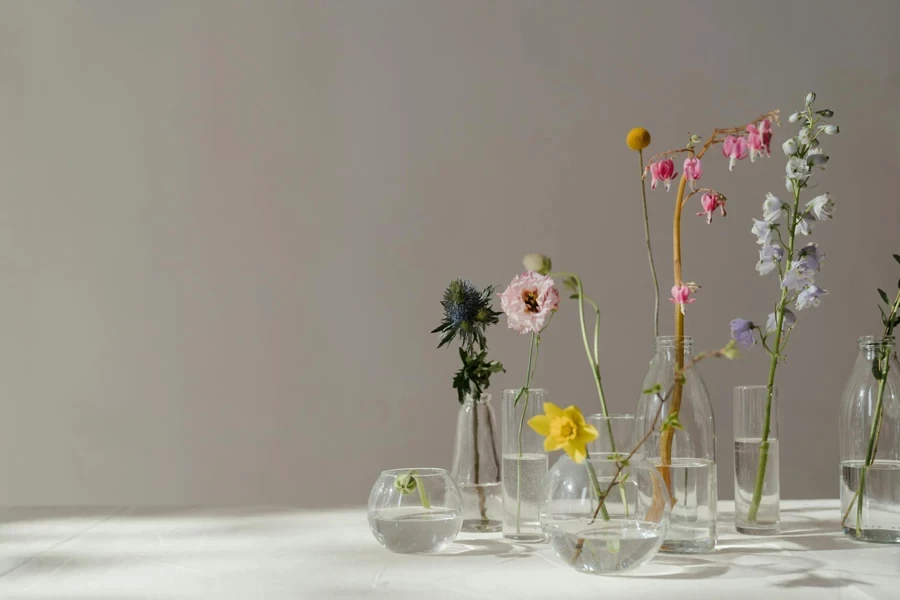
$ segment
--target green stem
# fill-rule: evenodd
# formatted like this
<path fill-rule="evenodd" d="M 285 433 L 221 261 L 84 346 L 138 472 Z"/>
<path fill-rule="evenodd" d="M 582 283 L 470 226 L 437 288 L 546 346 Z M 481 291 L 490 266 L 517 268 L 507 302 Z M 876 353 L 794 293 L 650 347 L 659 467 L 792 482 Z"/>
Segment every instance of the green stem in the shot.
<path fill-rule="evenodd" d="M 885 352 L 885 359 L 881 369 L 882 376 L 878 383 L 877 400 L 867 448 L 865 465 L 861 471 L 857 494 L 856 537 L 862 537 L 862 521 L 867 470 L 874 463 L 881 426 L 883 411 L 883 398 L 886 386 L 888 371 L 890 367 L 890 349 Z"/>
<path fill-rule="evenodd" d="M 520 421 L 518 433 L 518 455 L 519 459 L 517 462 L 517 496 L 516 519 L 516 534 L 520 533 L 521 499 L 521 460 L 523 455 L 522 450 L 522 438 L 530 393 L 530 388 L 539 349 L 540 338 L 539 334 L 532 333 L 527 374 L 526 375 L 526 384 L 519 392 L 514 401 L 515 407 L 524 392 L 525 398 Z"/>
<path fill-rule="evenodd" d="M 603 520 L 609 521 L 610 517 L 604 503 L 602 502 L 603 496 L 603 491 L 601 487 L 595 470 L 590 460 L 590 456 L 586 449 L 585 455 L 586 453 L 585 462 L 590 478 L 599 502 L 601 502 L 599 507 L 601 511 Z"/>
<path fill-rule="evenodd" d="M 776 371 L 782 349 L 782 339 L 784 319 L 788 290 L 782 286 L 781 298 L 776 308 L 776 326 L 774 350 L 770 350 L 771 358 L 767 385 L 766 406 L 759 450 L 758 466 L 755 480 L 753 493 L 747 516 L 748 522 L 752 523 L 756 522 L 763 495 L 769 451 L 769 438 L 771 426 L 771 412 L 774 393 L 774 384 Z M 793 261 L 797 221 L 800 218 L 798 214 L 800 198 L 800 187 L 795 181 L 793 185 L 794 205 L 790 218 L 789 244 L 787 250 L 788 261 L 785 273 L 790 269 Z"/>
<path fill-rule="evenodd" d="M 421 480 L 419 477 L 413 476 L 416 483 L 416 487 L 418 491 L 422 507 L 426 509 L 430 509 L 431 507 L 428 497 Z"/>
<path fill-rule="evenodd" d="M 645 239 L 651 275 L 653 282 L 655 295 L 654 314 L 654 338 L 658 337 L 659 309 L 660 296 L 659 293 L 659 285 L 652 252 L 647 202 L 644 178 L 644 165 L 642 151 L 639 151 L 643 215 L 644 221 Z"/>

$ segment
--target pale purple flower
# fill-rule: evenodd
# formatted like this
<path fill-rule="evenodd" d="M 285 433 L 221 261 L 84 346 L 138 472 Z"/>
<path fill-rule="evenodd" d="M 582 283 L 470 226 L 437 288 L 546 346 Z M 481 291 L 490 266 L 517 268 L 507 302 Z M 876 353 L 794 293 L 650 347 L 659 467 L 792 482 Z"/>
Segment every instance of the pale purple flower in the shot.
<path fill-rule="evenodd" d="M 539 274 L 533 271 L 529 271 L 515 277 L 506 290 L 500 294 L 501 306 L 508 319 L 508 326 L 522 334 L 531 333 L 539 333 L 546 325 L 552 313 L 558 309 L 560 301 L 559 293 L 551 277 Z"/>
<path fill-rule="evenodd" d="M 806 268 L 810 270 L 819 271 L 821 264 L 826 257 L 826 253 L 819 251 L 816 243 L 811 242 L 799 251 L 800 263 Z"/>
<path fill-rule="evenodd" d="M 813 284 L 814 276 L 815 272 L 805 268 L 805 266 L 799 262 L 795 262 L 788 270 L 782 281 L 782 287 L 795 291 L 801 290 L 807 286 Z"/>
<path fill-rule="evenodd" d="M 820 303 L 820 297 L 828 293 L 814 284 L 811 284 L 798 295 L 795 306 L 797 310 L 802 310 L 811 306 L 816 308 Z"/>
<path fill-rule="evenodd" d="M 818 220 L 827 220 L 832 218 L 834 209 L 834 203 L 829 193 L 825 193 L 812 199 L 812 200 L 807 203 L 806 210 L 813 213 Z"/>
<path fill-rule="evenodd" d="M 762 220 L 753 219 L 753 226 L 751 229 L 752 233 L 757 236 L 757 243 L 763 245 L 770 244 L 772 237 L 772 228 L 769 222 Z"/>
<path fill-rule="evenodd" d="M 810 167 L 804 159 L 797 157 L 791 157 L 786 165 L 786 172 L 788 178 L 802 181 L 806 179 L 810 176 Z"/>
<path fill-rule="evenodd" d="M 811 235 L 812 230 L 812 226 L 816 220 L 814 216 L 807 212 L 802 215 L 802 218 L 796 227 L 796 232 L 805 235 Z"/>
<path fill-rule="evenodd" d="M 773 223 L 779 219 L 782 214 L 786 209 L 788 205 L 772 194 L 767 192 L 766 199 L 763 204 L 763 217 L 766 222 Z"/>
<path fill-rule="evenodd" d="M 756 341 L 752 330 L 756 327 L 751 321 L 739 318 L 730 321 L 731 337 L 746 350 L 752 348 Z"/>
<path fill-rule="evenodd" d="M 785 331 L 791 328 L 796 322 L 796 317 L 794 313 L 785 307 L 784 314 L 784 318 L 782 324 L 782 331 Z M 770 333 L 777 331 L 777 320 L 776 313 L 773 312 L 768 315 L 766 330 Z"/>
<path fill-rule="evenodd" d="M 755 268 L 761 276 L 765 275 L 774 270 L 784 257 L 784 250 L 781 246 L 773 244 L 766 244 L 759 250 L 760 258 Z"/>

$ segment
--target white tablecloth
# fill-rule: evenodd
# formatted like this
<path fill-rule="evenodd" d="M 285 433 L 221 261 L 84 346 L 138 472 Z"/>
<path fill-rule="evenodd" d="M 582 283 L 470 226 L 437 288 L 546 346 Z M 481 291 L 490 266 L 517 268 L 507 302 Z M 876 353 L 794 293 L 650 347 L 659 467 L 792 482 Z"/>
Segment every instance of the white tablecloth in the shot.
<path fill-rule="evenodd" d="M 900 548 L 857 543 L 839 534 L 837 501 L 787 501 L 783 503 L 784 533 L 776 537 L 749 537 L 736 534 L 731 525 L 731 502 L 721 502 L 720 543 L 715 553 L 695 556 L 660 555 L 632 575 L 601 577 L 579 574 L 559 562 L 547 545 L 511 544 L 496 536 L 461 534 L 456 544 L 437 556 L 399 556 L 382 549 L 370 535 L 364 510 L 318 512 L 275 507 L 227 508 L 0 509 L 0 597 L 19 600 L 172 599 L 192 598 L 281 599 L 384 598 L 403 600 L 542 598 L 548 600 L 575 598 L 730 600 L 795 599 L 900 600 Z"/>

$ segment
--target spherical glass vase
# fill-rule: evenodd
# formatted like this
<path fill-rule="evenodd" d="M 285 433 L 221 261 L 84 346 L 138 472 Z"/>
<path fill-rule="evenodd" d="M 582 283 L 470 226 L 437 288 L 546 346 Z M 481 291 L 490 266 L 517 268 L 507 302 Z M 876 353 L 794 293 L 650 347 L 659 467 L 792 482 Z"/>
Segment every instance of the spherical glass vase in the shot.
<path fill-rule="evenodd" d="M 634 570 L 649 561 L 659 550 L 667 533 L 670 518 L 671 502 L 663 478 L 656 467 L 638 454 L 626 459 L 633 446 L 630 434 L 615 437 L 615 451 L 597 449 L 609 447 L 607 435 L 632 426 L 634 417 L 595 417 L 590 419 L 600 434 L 598 441 L 589 447 L 590 457 L 578 465 L 564 454 L 548 473 L 546 501 L 541 506 L 542 529 L 555 553 L 569 566 L 582 573 L 602 575 L 614 575 Z"/>
<path fill-rule="evenodd" d="M 368 523 L 375 538 L 385 549 L 402 554 L 424 554 L 438 552 L 453 541 L 461 529 L 463 517 L 462 499 L 460 489 L 446 470 L 435 468 L 417 468 L 413 469 L 395 469 L 382 472 L 371 490 L 368 503 Z"/>

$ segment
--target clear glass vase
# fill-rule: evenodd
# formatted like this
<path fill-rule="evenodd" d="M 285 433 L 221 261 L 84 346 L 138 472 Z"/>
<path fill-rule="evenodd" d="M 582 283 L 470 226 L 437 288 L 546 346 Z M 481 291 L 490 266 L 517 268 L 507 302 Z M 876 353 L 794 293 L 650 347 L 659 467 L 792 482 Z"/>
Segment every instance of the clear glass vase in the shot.
<path fill-rule="evenodd" d="M 843 395 L 840 425 L 840 448 L 842 528 L 847 535 L 862 541 L 900 544 L 900 364 L 897 359 L 894 338 L 866 336 L 859 339 L 859 354 Z"/>
<path fill-rule="evenodd" d="M 418 468 L 414 469 L 395 469 L 382 472 L 371 490 L 368 502 L 368 522 L 374 537 L 385 548 L 395 553 L 414 554 L 437 552 L 453 541 L 458 534 L 462 524 L 462 499 L 458 486 L 446 470 L 434 468 Z"/>
<path fill-rule="evenodd" d="M 462 532 L 499 532 L 502 526 L 502 495 L 500 473 L 500 456 L 497 439 L 499 432 L 489 394 L 481 394 L 479 399 L 467 394 L 459 410 L 453 463 L 451 474 L 461 489 L 463 504 L 463 517 Z"/>
<path fill-rule="evenodd" d="M 503 394 L 502 463 L 501 475 L 502 479 L 503 536 L 517 541 L 536 542 L 544 540 L 540 522 L 540 505 L 544 497 L 545 479 L 548 469 L 548 457 L 543 445 L 545 440 L 526 424 L 531 417 L 543 414 L 543 404 L 548 398 L 547 390 L 533 389 L 520 395 L 520 390 L 505 390 Z"/>
<path fill-rule="evenodd" d="M 633 446 L 634 417 L 629 415 L 605 417 L 595 415 L 588 419 L 597 429 L 600 437 L 588 447 L 589 458 L 577 465 L 566 455 L 562 456 L 550 471 L 547 480 L 547 497 L 541 508 L 542 527 L 552 548 L 565 564 L 583 573 L 606 575 L 630 571 L 649 561 L 659 550 L 668 528 L 671 502 L 659 470 L 647 460 L 636 456 L 625 461 Z"/>
<path fill-rule="evenodd" d="M 693 343 L 691 337 L 661 336 L 656 339 L 656 350 L 642 388 L 649 391 L 659 385 L 660 393 L 641 394 L 636 415 L 635 432 L 640 435 L 653 430 L 639 452 L 659 468 L 671 497 L 672 511 L 670 524 L 661 551 L 675 553 L 710 553 L 716 545 L 717 495 L 715 444 L 715 426 L 712 406 L 706 386 L 696 366 L 690 366 L 693 356 Z M 662 428 L 661 424 L 675 412 L 682 428 Z M 674 385 L 676 372 L 681 365 L 685 366 L 683 386 Z"/>
<path fill-rule="evenodd" d="M 780 526 L 779 444 L 778 437 L 778 389 L 773 385 L 770 402 L 768 386 L 735 386 L 734 391 L 734 454 L 735 482 L 735 527 L 739 533 L 761 535 L 778 533 Z M 766 406 L 770 407 L 767 420 Z"/>

